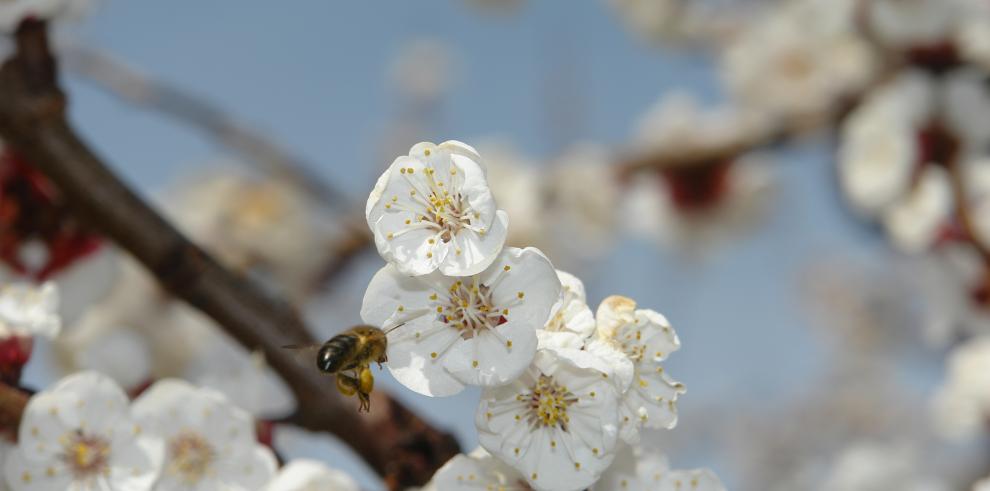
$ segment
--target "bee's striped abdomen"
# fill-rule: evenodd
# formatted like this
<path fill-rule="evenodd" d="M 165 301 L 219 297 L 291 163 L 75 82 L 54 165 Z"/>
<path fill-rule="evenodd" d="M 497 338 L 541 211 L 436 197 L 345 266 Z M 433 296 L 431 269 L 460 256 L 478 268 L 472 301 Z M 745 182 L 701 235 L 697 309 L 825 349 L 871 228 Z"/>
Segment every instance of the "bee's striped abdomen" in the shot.
<path fill-rule="evenodd" d="M 323 345 L 319 351 L 317 363 L 320 370 L 330 373 L 334 373 L 343 369 L 349 369 L 348 364 L 354 359 L 356 348 L 360 340 L 355 335 L 344 333 L 336 336 L 332 338 Z"/>

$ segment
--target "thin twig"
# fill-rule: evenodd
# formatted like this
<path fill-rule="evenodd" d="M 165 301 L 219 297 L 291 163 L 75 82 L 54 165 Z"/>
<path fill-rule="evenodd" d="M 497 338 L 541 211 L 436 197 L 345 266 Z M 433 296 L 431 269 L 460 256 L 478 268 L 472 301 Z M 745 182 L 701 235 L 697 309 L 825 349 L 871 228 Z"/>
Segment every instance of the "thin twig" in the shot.
<path fill-rule="evenodd" d="M 287 344 L 306 344 L 315 341 L 293 308 L 271 297 L 248 280 L 227 270 L 187 239 L 115 176 L 78 136 L 65 119 L 65 98 L 57 83 L 56 61 L 49 50 L 45 23 L 28 20 L 17 31 L 17 52 L 0 69 L 0 136 L 32 164 L 47 175 L 80 217 L 141 262 L 169 292 L 205 313 L 249 350 L 261 350 L 274 370 L 286 381 L 297 399 L 297 413 L 289 420 L 308 429 L 333 433 L 351 447 L 383 477 L 390 490 L 423 484 L 439 466 L 459 450 L 456 441 L 449 435 L 432 427 L 396 402 L 381 394 L 375 408 L 393 416 L 360 417 L 352 405 L 333 391 L 333 383 L 312 366 L 300 364 L 293 354 L 281 347 Z"/>
<path fill-rule="evenodd" d="M 199 129 L 241 156 L 246 161 L 260 166 L 269 173 L 292 183 L 329 208 L 342 212 L 349 201 L 346 196 L 313 172 L 317 165 L 291 153 L 262 133 L 248 127 L 213 103 L 184 89 L 154 79 L 94 48 L 68 43 L 58 49 L 66 69 L 82 76 L 109 93 L 137 106 L 152 110 Z"/>

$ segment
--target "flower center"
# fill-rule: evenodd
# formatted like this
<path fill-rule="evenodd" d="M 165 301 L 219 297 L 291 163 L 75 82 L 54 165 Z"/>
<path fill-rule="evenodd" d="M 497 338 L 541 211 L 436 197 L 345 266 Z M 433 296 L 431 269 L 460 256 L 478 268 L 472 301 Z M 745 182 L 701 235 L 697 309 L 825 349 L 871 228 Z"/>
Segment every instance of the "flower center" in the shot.
<path fill-rule="evenodd" d="M 169 441 L 169 471 L 180 478 L 185 484 L 194 484 L 198 482 L 207 474 L 216 458 L 216 452 L 206 439 L 200 434 L 190 431 L 185 431 Z"/>
<path fill-rule="evenodd" d="M 461 280 L 455 281 L 449 289 L 446 305 L 442 307 L 441 319 L 447 324 L 459 330 L 464 339 L 471 339 L 480 329 L 491 329 L 507 322 L 508 308 L 499 309 L 492 300 L 492 287 L 478 282 L 477 277 L 473 277 L 469 286 Z"/>
<path fill-rule="evenodd" d="M 552 427 L 558 426 L 566 432 L 569 422 L 569 417 L 567 413 L 568 407 L 578 401 L 578 398 L 565 387 L 557 384 L 555 380 L 542 374 L 528 396 L 529 415 L 528 420 L 532 426 Z M 524 401 L 528 397 L 523 396 Z"/>
<path fill-rule="evenodd" d="M 425 178 L 416 177 L 416 169 L 411 168 L 400 168 L 400 173 L 405 176 L 411 188 L 409 196 L 412 206 L 408 206 L 401 203 L 398 196 L 393 196 L 390 203 L 386 203 L 385 209 L 410 212 L 415 217 L 406 220 L 407 229 L 429 228 L 435 230 L 437 238 L 445 243 L 450 242 L 457 233 L 471 225 L 473 219 L 478 219 L 480 215 L 472 210 L 466 198 L 456 189 L 455 178 L 458 171 L 455 166 L 451 168 L 449 182 L 437 179 L 435 169 L 427 167 L 421 171 Z M 484 233 L 484 229 L 480 229 L 478 233 Z"/>
<path fill-rule="evenodd" d="M 78 430 L 66 440 L 61 458 L 66 463 L 73 475 L 79 478 L 91 476 L 98 474 L 106 474 L 109 470 L 108 463 L 110 452 L 109 442 L 102 438 L 83 434 Z"/>

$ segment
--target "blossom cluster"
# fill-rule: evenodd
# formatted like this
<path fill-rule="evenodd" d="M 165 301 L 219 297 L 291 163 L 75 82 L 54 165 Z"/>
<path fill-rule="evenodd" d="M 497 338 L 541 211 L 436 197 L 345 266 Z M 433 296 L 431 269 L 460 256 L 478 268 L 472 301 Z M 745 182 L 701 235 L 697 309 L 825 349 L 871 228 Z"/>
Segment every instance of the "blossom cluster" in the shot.
<path fill-rule="evenodd" d="M 539 249 L 504 247 L 509 225 L 506 212 L 499 210 L 488 185 L 484 161 L 474 148 L 452 140 L 441 144 L 421 143 L 396 160 L 381 176 L 367 201 L 366 216 L 379 252 L 388 264 L 373 277 L 366 292 L 361 312 L 364 322 L 387 330 L 389 370 L 398 381 L 416 392 L 431 396 L 448 396 L 474 385 L 483 389 L 475 419 L 482 450 L 455 458 L 436 475 L 432 486 L 445 490 L 518 483 L 538 490 L 579 490 L 595 485 L 612 466 L 618 452 L 637 443 L 643 428 L 672 428 L 677 422 L 676 404 L 685 387 L 667 376 L 661 363 L 681 345 L 676 334 L 662 314 L 637 307 L 633 299 L 617 296 L 607 298 L 594 314 L 586 302 L 585 288 L 578 278 L 556 269 Z M 706 473 L 657 472 L 657 478 L 680 480 L 696 488 L 703 482 L 718 483 Z"/>
<path fill-rule="evenodd" d="M 22 417 L 16 447 L 6 444 L 3 453 L 3 474 L 7 487 L 14 491 L 69 489 L 84 490 L 164 490 L 299 491 L 318 488 L 333 491 L 357 491 L 357 484 L 345 474 L 311 461 L 292 461 L 279 470 L 273 451 L 258 442 L 253 417 L 218 392 L 175 379 L 161 379 L 132 401 L 110 378 L 89 370 L 68 376 L 50 388 L 31 397 Z"/>
<path fill-rule="evenodd" d="M 17 445 L 0 439 L 0 464 L 3 468 L 0 489 L 19 491 L 66 489 L 89 490 L 231 490 L 299 491 L 316 488 L 337 491 L 353 491 L 359 489 L 351 477 L 312 461 L 293 461 L 279 471 L 272 450 L 259 443 L 255 419 L 249 412 L 217 390 L 170 378 L 160 379 L 131 401 L 127 393 L 110 377 L 92 370 L 74 373 L 28 399 L 16 436 Z M 62 322 L 58 312 L 58 294 L 52 283 L 36 287 L 14 284 L 0 287 L 0 371 L 6 384 L 18 385 L 21 367 L 29 360 L 34 336 L 52 337 L 59 334 Z"/>

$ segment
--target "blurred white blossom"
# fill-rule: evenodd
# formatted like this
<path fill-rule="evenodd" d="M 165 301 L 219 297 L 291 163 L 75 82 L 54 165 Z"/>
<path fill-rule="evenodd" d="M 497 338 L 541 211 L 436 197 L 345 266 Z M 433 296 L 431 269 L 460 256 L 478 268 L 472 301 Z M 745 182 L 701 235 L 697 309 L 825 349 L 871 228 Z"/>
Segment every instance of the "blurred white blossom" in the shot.
<path fill-rule="evenodd" d="M 640 173 L 633 178 L 623 198 L 622 209 L 623 225 L 634 234 L 656 242 L 664 247 L 691 254 L 700 254 L 722 245 L 754 228 L 766 215 L 773 198 L 775 180 L 767 161 L 761 155 L 747 155 L 733 161 L 714 164 L 692 165 L 663 169 L 657 174 Z"/>
<path fill-rule="evenodd" d="M 506 243 L 518 247 L 536 244 L 545 248 L 545 222 L 541 219 L 542 199 L 542 176 L 536 162 L 526 157 L 508 142 L 500 140 L 486 140 L 477 147 L 480 154 L 484 155 L 488 183 L 499 207 L 507 213 L 510 223 Z"/>
<path fill-rule="evenodd" d="M 481 446 L 518 471 L 535 490 L 576 490 L 586 488 L 595 482 L 614 459 L 618 433 L 618 402 L 615 388 L 609 379 L 611 373 L 592 368 L 584 368 L 568 357 L 549 350 L 538 351 L 532 366 L 521 376 L 507 385 L 486 389 L 475 417 Z"/>
<path fill-rule="evenodd" d="M 339 470 L 330 468 L 321 462 L 312 460 L 301 459 L 289 462 L 281 468 L 276 476 L 263 490 L 268 491 L 359 491 L 359 486 L 350 476 Z"/>
<path fill-rule="evenodd" d="M 261 490 L 276 473 L 276 461 L 271 451 L 256 442 L 254 421 L 248 413 L 232 404 L 222 395 L 210 389 L 195 387 L 185 382 L 174 379 L 166 379 L 155 383 L 134 402 L 133 411 L 143 430 L 164 439 L 167 451 L 162 474 L 154 489 L 161 491 L 184 490 L 197 490 L 204 491 L 222 489 L 233 491 Z"/>
<path fill-rule="evenodd" d="M 979 336 L 969 340 L 953 349 L 946 362 L 947 378 L 934 396 L 933 404 L 936 426 L 944 436 L 956 439 L 978 436 L 986 431 L 986 423 L 990 417 L 990 336 Z"/>
<path fill-rule="evenodd" d="M 447 396 L 461 391 L 465 385 L 490 386 L 508 383 L 520 375 L 530 364 L 537 348 L 536 329 L 544 326 L 560 296 L 561 286 L 551 262 L 538 250 L 506 247 L 486 270 L 469 277 L 449 277 L 435 273 L 420 277 L 409 277 L 402 274 L 392 265 L 385 266 L 371 279 L 360 314 L 365 323 L 385 328 L 400 326 L 388 335 L 388 368 L 399 382 L 418 393 L 434 396 Z"/>
<path fill-rule="evenodd" d="M 914 47 L 929 46 L 950 40 L 960 11 L 958 2 L 939 0 L 872 0 L 865 2 L 866 10 L 867 28 L 883 43 L 892 48 L 906 50 Z"/>
<path fill-rule="evenodd" d="M 14 31 L 23 20 L 30 18 L 42 20 L 50 20 L 58 18 L 70 18 L 79 16 L 90 8 L 91 0 L 7 0 L 0 3 L 0 30 L 9 32 Z"/>
<path fill-rule="evenodd" d="M 132 414 L 129 402 L 123 391 L 109 379 L 94 372 L 82 372 L 63 379 L 48 390 L 34 394 L 26 407 L 20 426 L 17 450 L 6 459 L 4 471 L 8 485 L 15 491 L 37 491 L 61 489 L 104 491 L 125 491 L 150 489 L 163 466 L 164 446 L 153 432 L 146 431 Z"/>
<path fill-rule="evenodd" d="M 649 451 L 623 443 L 620 443 L 616 453 L 616 457 L 612 465 L 590 489 L 592 491 L 611 491 L 615 490 L 638 491 L 652 491 L 658 489 L 664 476 L 670 472 L 668 459 L 663 455 L 654 451 Z"/>
<path fill-rule="evenodd" d="M 953 200 L 948 174 L 942 167 L 928 166 L 924 170 L 917 183 L 906 195 L 900 197 L 883 216 L 883 222 L 890 237 L 899 248 L 907 252 L 922 252 L 933 244 L 952 210 Z"/>
<path fill-rule="evenodd" d="M 854 20 L 855 1 L 851 0 L 797 0 L 775 8 L 731 41 L 724 51 L 722 70 L 730 90 L 744 108 L 761 112 L 784 123 L 807 127 L 816 125 L 834 114 L 846 99 L 857 94 L 872 80 L 877 68 L 876 56 L 867 41 L 857 35 Z"/>
<path fill-rule="evenodd" d="M 375 241 L 381 256 L 405 275 L 423 275 L 438 270 L 446 275 L 467 276 L 478 273 L 490 265 L 502 248 L 507 234 L 508 218 L 504 211 L 498 210 L 486 180 L 486 171 L 480 157 L 474 149 L 460 142 L 449 141 L 437 145 L 425 142 L 415 145 L 408 156 L 399 157 L 380 178 L 369 198 L 366 210 L 367 221 L 375 236 Z"/>
<path fill-rule="evenodd" d="M 0 286 L 0 337 L 5 338 L 12 336 L 30 336 L 39 335 L 52 338 L 58 335 L 61 329 L 61 320 L 58 314 L 59 295 L 55 285 L 51 283 L 46 283 L 38 287 L 25 284 L 9 284 Z"/>
<path fill-rule="evenodd" d="M 822 491 L 870 491 L 889 490 L 910 491 L 948 491 L 949 487 L 934 478 L 924 475 L 918 464 L 920 457 L 917 449 L 909 445 L 872 442 L 859 442 L 851 445 L 838 455 L 822 487 Z"/>
<path fill-rule="evenodd" d="M 257 273 L 271 277 L 275 288 L 286 291 L 292 298 L 300 298 L 306 295 L 327 259 L 321 251 L 331 251 L 334 237 L 331 226 L 314 211 L 315 206 L 298 188 L 277 179 L 251 176 L 230 165 L 218 166 L 216 171 L 191 176 L 164 195 L 166 213 L 177 222 L 178 227 L 227 266 L 239 271 Z"/>
<path fill-rule="evenodd" d="M 705 108 L 688 92 L 675 91 L 665 94 L 641 116 L 634 133 L 631 144 L 635 154 L 668 160 L 673 159 L 692 161 L 733 157 L 749 144 L 764 136 L 768 129 L 764 120 L 755 113 L 746 114 L 737 109 L 728 107 Z"/>
<path fill-rule="evenodd" d="M 870 94 L 862 104 L 850 114 L 843 126 L 839 155 L 839 179 L 845 195 L 860 214 L 880 220 L 897 246 L 904 251 L 917 253 L 927 250 L 939 240 L 949 224 L 955 204 L 946 165 L 956 165 L 967 177 L 967 186 L 986 185 L 987 179 L 978 176 L 986 165 L 974 158 L 990 140 L 985 113 L 990 107 L 990 96 L 981 77 L 969 70 L 956 71 L 937 78 L 916 70 L 908 70 Z M 977 188 L 977 194 L 986 194 Z"/>
<path fill-rule="evenodd" d="M 402 94 L 414 102 L 422 104 L 433 104 L 442 98 L 451 87 L 454 69 L 454 58 L 449 47 L 435 39 L 419 39 L 405 44 L 392 62 L 389 75 L 391 83 Z"/>
<path fill-rule="evenodd" d="M 607 151 L 598 145 L 585 142 L 570 145 L 542 174 L 542 209 L 539 217 L 543 230 L 542 240 L 537 243 L 553 251 L 553 257 L 579 260 L 588 260 L 598 256 L 615 242 L 621 193 L 615 169 Z"/>

